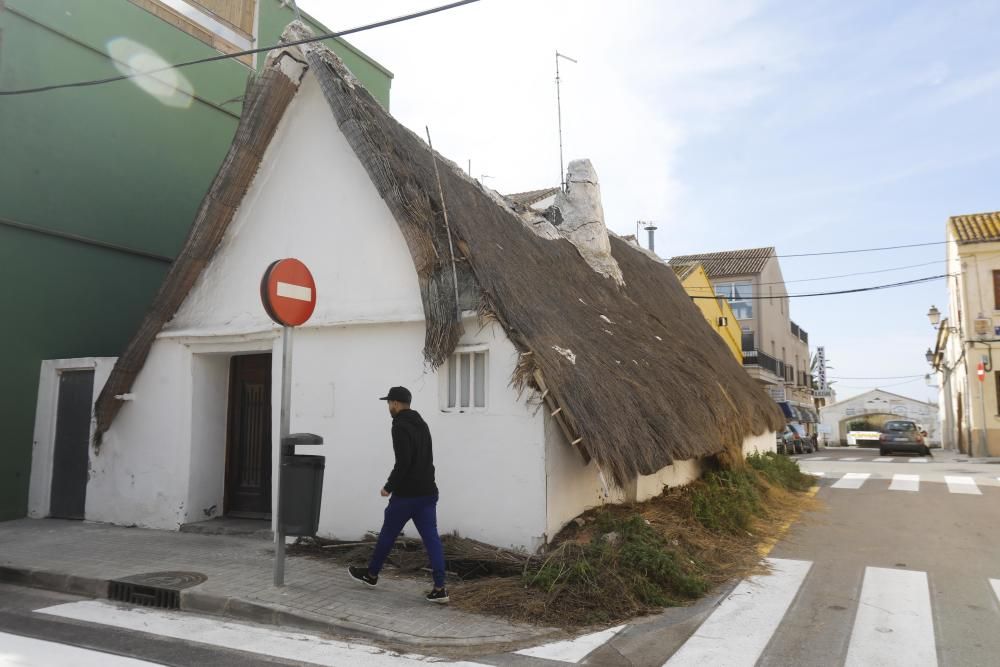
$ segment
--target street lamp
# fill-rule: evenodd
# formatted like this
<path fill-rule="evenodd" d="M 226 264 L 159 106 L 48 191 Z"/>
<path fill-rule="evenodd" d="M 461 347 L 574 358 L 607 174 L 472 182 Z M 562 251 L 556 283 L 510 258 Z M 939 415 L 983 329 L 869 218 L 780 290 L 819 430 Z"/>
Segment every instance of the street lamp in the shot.
<path fill-rule="evenodd" d="M 935 353 L 929 347 L 925 354 L 925 358 L 927 361 L 927 363 L 933 365 L 935 357 Z"/>
<path fill-rule="evenodd" d="M 941 318 L 941 314 L 939 310 L 933 304 L 927 314 L 928 319 L 933 327 L 937 327 L 939 323 Z"/>

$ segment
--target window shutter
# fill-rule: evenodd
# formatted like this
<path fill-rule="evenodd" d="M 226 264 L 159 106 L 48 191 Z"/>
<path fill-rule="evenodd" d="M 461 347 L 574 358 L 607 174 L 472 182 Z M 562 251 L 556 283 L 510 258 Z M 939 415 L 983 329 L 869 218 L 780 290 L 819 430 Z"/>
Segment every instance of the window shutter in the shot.
<path fill-rule="evenodd" d="M 994 269 L 993 273 L 994 307 L 996 310 L 1000 310 L 1000 271 Z"/>

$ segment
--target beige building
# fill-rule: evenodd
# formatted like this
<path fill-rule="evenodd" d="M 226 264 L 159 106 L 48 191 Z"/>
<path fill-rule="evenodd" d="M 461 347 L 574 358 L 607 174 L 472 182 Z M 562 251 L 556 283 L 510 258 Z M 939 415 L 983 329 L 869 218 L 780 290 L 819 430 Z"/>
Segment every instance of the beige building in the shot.
<path fill-rule="evenodd" d="M 952 216 L 947 225 L 947 245 L 949 306 L 945 317 L 933 306 L 929 314 L 937 330 L 935 346 L 927 355 L 939 377 L 941 433 L 944 447 L 957 449 L 973 456 L 1000 456 L 1000 369 L 994 369 L 994 345 L 1000 353 L 1000 212 Z"/>
<path fill-rule="evenodd" d="M 789 301 L 780 266 L 773 247 L 759 248 L 673 257 L 669 263 L 673 265 L 702 264 L 716 293 L 728 301 L 741 330 L 741 344 L 744 367 L 785 410 L 789 419 L 816 423 L 816 418 L 812 387 L 808 333 L 791 320 Z"/>

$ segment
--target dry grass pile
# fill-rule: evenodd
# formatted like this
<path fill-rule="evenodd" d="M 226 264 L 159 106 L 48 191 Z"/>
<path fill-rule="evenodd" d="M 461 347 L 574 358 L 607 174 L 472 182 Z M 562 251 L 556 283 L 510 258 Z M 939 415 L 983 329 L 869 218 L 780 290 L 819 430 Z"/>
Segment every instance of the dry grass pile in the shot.
<path fill-rule="evenodd" d="M 470 611 L 496 614 L 511 619 L 571 628 L 597 623 L 611 623 L 697 599 L 715 586 L 760 569 L 760 546 L 776 538 L 787 522 L 816 502 L 803 492 L 812 486 L 812 478 L 800 472 L 795 462 L 783 456 L 766 454 L 750 456 L 746 468 L 708 472 L 702 479 L 641 504 L 603 507 L 587 513 L 557 536 L 552 549 L 539 560 L 531 561 L 521 576 L 491 577 L 464 583 L 453 598 L 455 604 Z"/>

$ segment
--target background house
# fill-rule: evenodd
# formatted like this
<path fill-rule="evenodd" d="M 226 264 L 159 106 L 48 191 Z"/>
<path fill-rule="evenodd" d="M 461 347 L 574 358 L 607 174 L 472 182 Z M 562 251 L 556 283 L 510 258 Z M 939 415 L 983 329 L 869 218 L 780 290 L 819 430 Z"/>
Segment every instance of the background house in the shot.
<path fill-rule="evenodd" d="M 5 97 L 0 108 L 0 266 L 4 282 L 19 288 L 0 291 L 0 306 L 9 325 L 0 332 L 2 390 L 0 449 L 0 520 L 26 515 L 32 436 L 40 363 L 43 359 L 119 354 L 137 325 L 182 244 L 198 206 L 228 148 L 240 118 L 247 77 L 264 62 L 253 55 L 101 86 Z M 281 0 L 5 0 L 0 3 L 0 88 L 7 90 L 108 77 L 129 71 L 273 44 L 294 14 Z M 344 41 L 329 44 L 383 106 L 388 107 L 392 74 Z M 70 377 L 73 368 L 61 368 L 71 391 L 87 394 L 94 362 L 85 360 L 81 376 Z M 329 31 L 305 16 L 304 20 L 320 32 Z"/>
<path fill-rule="evenodd" d="M 765 388 L 775 401 L 782 403 L 788 419 L 805 422 L 816 421 L 812 391 L 811 363 L 808 333 L 791 319 L 789 302 L 780 266 L 773 247 L 768 247 L 680 256 L 669 259 L 672 266 L 683 266 L 698 262 L 703 266 L 716 294 L 728 301 L 740 328 L 743 363 L 748 373 Z"/>
<path fill-rule="evenodd" d="M 928 432 L 928 444 L 932 446 L 940 445 L 941 441 L 937 405 L 877 389 L 823 407 L 820 413 L 820 418 L 829 444 L 848 445 L 847 434 L 853 422 L 865 422 L 877 430 L 887 421 L 898 419 L 912 420 Z"/>
<path fill-rule="evenodd" d="M 191 233 L 144 320 L 108 375 L 96 404 L 96 424 L 83 423 L 82 453 L 91 474 L 80 481 L 79 513 L 88 519 L 172 529 L 222 514 L 268 518 L 278 458 L 275 446 L 281 361 L 279 332 L 261 307 L 258 287 L 261 271 L 277 257 L 296 256 L 314 269 L 319 304 L 310 322 L 295 332 L 291 429 L 322 434 L 327 465 L 320 533 L 355 538 L 377 527 L 384 501 L 377 492 L 392 464 L 388 415 L 378 398 L 388 385 L 406 384 L 432 429 L 441 491 L 440 528 L 502 545 L 536 548 L 577 514 L 602 502 L 643 499 L 698 477 L 704 459 L 740 462 L 747 451 L 773 449 L 782 416 L 710 328 L 665 263 L 605 232 L 597 175 L 587 160 L 571 161 L 567 192 L 556 194 L 552 211 L 560 226 L 525 219 L 513 204 L 487 191 L 398 123 L 356 82 L 338 58 L 323 46 L 306 45 L 273 51 L 261 77 L 249 88 L 243 125 L 196 216 Z M 32 480 L 32 517 L 50 515 L 58 439 L 44 428 L 62 417 L 63 405 L 42 393 Z M 306 33 L 296 22 L 287 33 L 291 40 Z M 43 373 L 54 373 L 63 361 L 44 364 Z"/>
<path fill-rule="evenodd" d="M 709 300 L 703 297 L 715 295 L 715 290 L 703 266 L 699 263 L 683 264 L 671 262 L 671 266 L 685 290 L 693 299 L 707 321 L 723 339 L 732 352 L 735 358 L 742 363 L 743 359 L 741 327 L 728 300 L 721 296 Z"/>
<path fill-rule="evenodd" d="M 936 372 L 941 374 L 939 386 L 944 445 L 975 456 L 1000 456 L 1000 370 L 994 368 L 993 345 L 1000 347 L 1000 212 L 952 216 L 947 223 L 947 254 L 949 302 L 947 316 L 941 320 L 939 314 L 934 317 L 937 333 L 935 347 L 929 358 Z M 982 381 L 977 374 L 981 364 L 983 373 Z"/>

